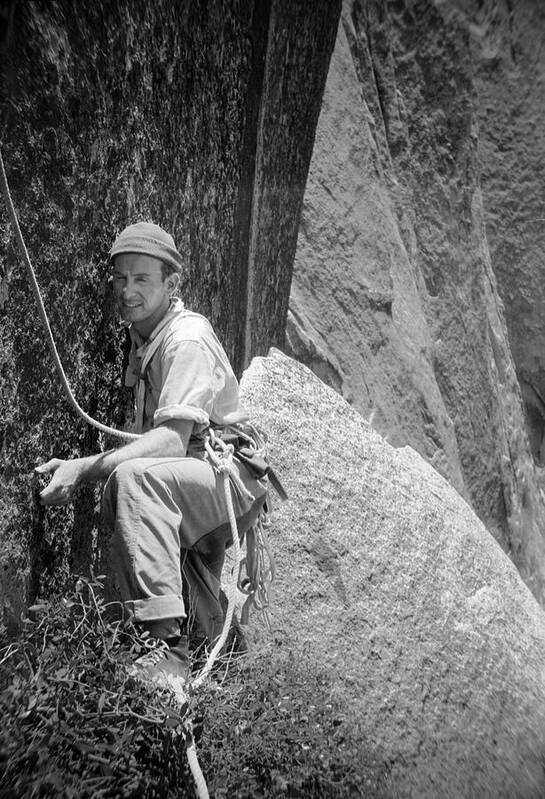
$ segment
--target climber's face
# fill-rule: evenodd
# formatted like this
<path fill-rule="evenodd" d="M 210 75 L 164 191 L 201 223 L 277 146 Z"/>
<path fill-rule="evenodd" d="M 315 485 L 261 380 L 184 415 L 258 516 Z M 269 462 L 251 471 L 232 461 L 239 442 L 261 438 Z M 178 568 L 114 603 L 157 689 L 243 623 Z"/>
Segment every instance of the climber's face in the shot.
<path fill-rule="evenodd" d="M 113 276 L 113 286 L 118 308 L 123 319 L 131 323 L 139 334 L 147 338 L 168 310 L 171 296 L 175 290 L 179 279 L 177 273 L 163 277 L 162 261 L 149 255 L 137 253 L 122 253 L 114 257 Z"/>

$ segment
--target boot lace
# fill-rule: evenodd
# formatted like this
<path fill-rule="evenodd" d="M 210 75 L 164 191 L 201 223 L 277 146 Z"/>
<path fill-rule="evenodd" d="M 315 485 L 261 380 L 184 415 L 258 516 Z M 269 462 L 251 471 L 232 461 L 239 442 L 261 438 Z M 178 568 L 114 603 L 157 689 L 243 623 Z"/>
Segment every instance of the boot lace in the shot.
<path fill-rule="evenodd" d="M 150 649 L 134 661 L 134 665 L 144 668 L 150 666 L 155 666 L 166 658 L 166 654 L 170 650 L 166 642 L 159 640 L 154 640 L 152 644 L 150 641 Z"/>

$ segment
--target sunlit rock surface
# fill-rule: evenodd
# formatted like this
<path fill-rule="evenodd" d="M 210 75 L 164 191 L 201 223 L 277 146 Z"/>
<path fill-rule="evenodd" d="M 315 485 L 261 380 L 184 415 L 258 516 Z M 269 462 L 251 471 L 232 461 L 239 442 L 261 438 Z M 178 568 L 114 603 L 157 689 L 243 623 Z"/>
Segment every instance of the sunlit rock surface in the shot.
<path fill-rule="evenodd" d="M 340 700 L 354 727 L 345 745 L 361 752 L 361 768 L 378 790 L 368 796 L 397 797 L 510 797 L 538 798 L 545 794 L 543 759 L 545 746 L 545 615 L 507 557 L 460 495 L 411 448 L 393 449 L 339 396 L 305 367 L 274 350 L 268 358 L 255 358 L 243 379 L 244 398 L 254 420 L 269 433 L 273 461 L 291 499 L 276 507 L 270 541 L 277 558 L 277 579 L 272 592 L 272 633 L 254 619 L 252 625 L 256 647 L 270 649 L 272 670 L 285 651 L 328 673 L 329 683 L 316 701 Z"/>

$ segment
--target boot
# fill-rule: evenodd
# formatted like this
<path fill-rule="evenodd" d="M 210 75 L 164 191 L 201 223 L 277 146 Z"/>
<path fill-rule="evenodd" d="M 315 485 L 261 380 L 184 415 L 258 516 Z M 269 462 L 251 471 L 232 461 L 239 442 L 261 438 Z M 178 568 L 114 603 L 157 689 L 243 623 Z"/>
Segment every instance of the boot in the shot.
<path fill-rule="evenodd" d="M 187 636 L 166 640 L 168 641 L 158 641 L 156 646 L 137 659 L 129 669 L 129 674 L 135 678 L 160 684 L 169 687 L 174 687 L 173 683 L 180 687 L 189 681 L 190 673 L 190 663 L 188 641 Z"/>

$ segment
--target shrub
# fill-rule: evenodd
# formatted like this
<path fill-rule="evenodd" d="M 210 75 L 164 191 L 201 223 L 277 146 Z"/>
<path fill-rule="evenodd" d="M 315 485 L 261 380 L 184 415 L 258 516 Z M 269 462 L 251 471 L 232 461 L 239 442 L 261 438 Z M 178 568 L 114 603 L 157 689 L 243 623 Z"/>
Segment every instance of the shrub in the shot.
<path fill-rule="evenodd" d="M 202 732 L 199 742 L 200 764 L 207 777 L 210 792 L 215 798 L 235 796 L 239 799 L 254 799 L 278 797 L 320 799 L 350 797 L 371 797 L 384 795 L 385 773 L 358 733 L 358 722 L 350 713 L 350 708 L 343 707 L 330 696 L 331 677 L 319 664 L 295 658 L 294 653 L 271 650 L 240 659 L 231 664 L 223 684 L 209 683 L 196 699 L 196 711 Z"/>
<path fill-rule="evenodd" d="M 193 796 L 183 737 L 186 708 L 177 708 L 168 693 L 151 689 L 127 676 L 121 662 L 142 653 L 147 644 L 131 626 L 114 619 L 100 594 L 100 583 L 79 579 L 70 597 L 42 603 L 31 608 L 35 621 L 27 621 L 20 637 L 0 649 L 0 710 L 3 721 L 0 737 L 0 764 L 3 773 L 0 784 L 0 797 L 94 797 L 158 797 L 180 796 L 180 788 L 187 785 L 187 796 Z"/>
<path fill-rule="evenodd" d="M 18 639 L 0 646 L 0 709 L 3 721 L 0 738 L 0 797 L 15 799 L 46 797 L 103 799 L 193 797 L 195 792 L 184 746 L 190 719 L 194 726 L 199 758 L 211 795 L 217 799 L 227 796 L 248 799 L 283 797 L 316 799 L 385 796 L 385 770 L 359 736 L 357 719 L 330 696 L 330 676 L 319 664 L 307 662 L 273 645 L 242 657 L 224 656 L 214 668 L 213 678 L 196 691 L 189 690 L 189 699 L 181 707 L 171 692 L 148 686 L 129 677 L 123 664 L 141 654 L 149 645 L 130 624 L 120 622 L 101 596 L 101 582 L 78 579 L 71 595 L 35 605 Z"/>

